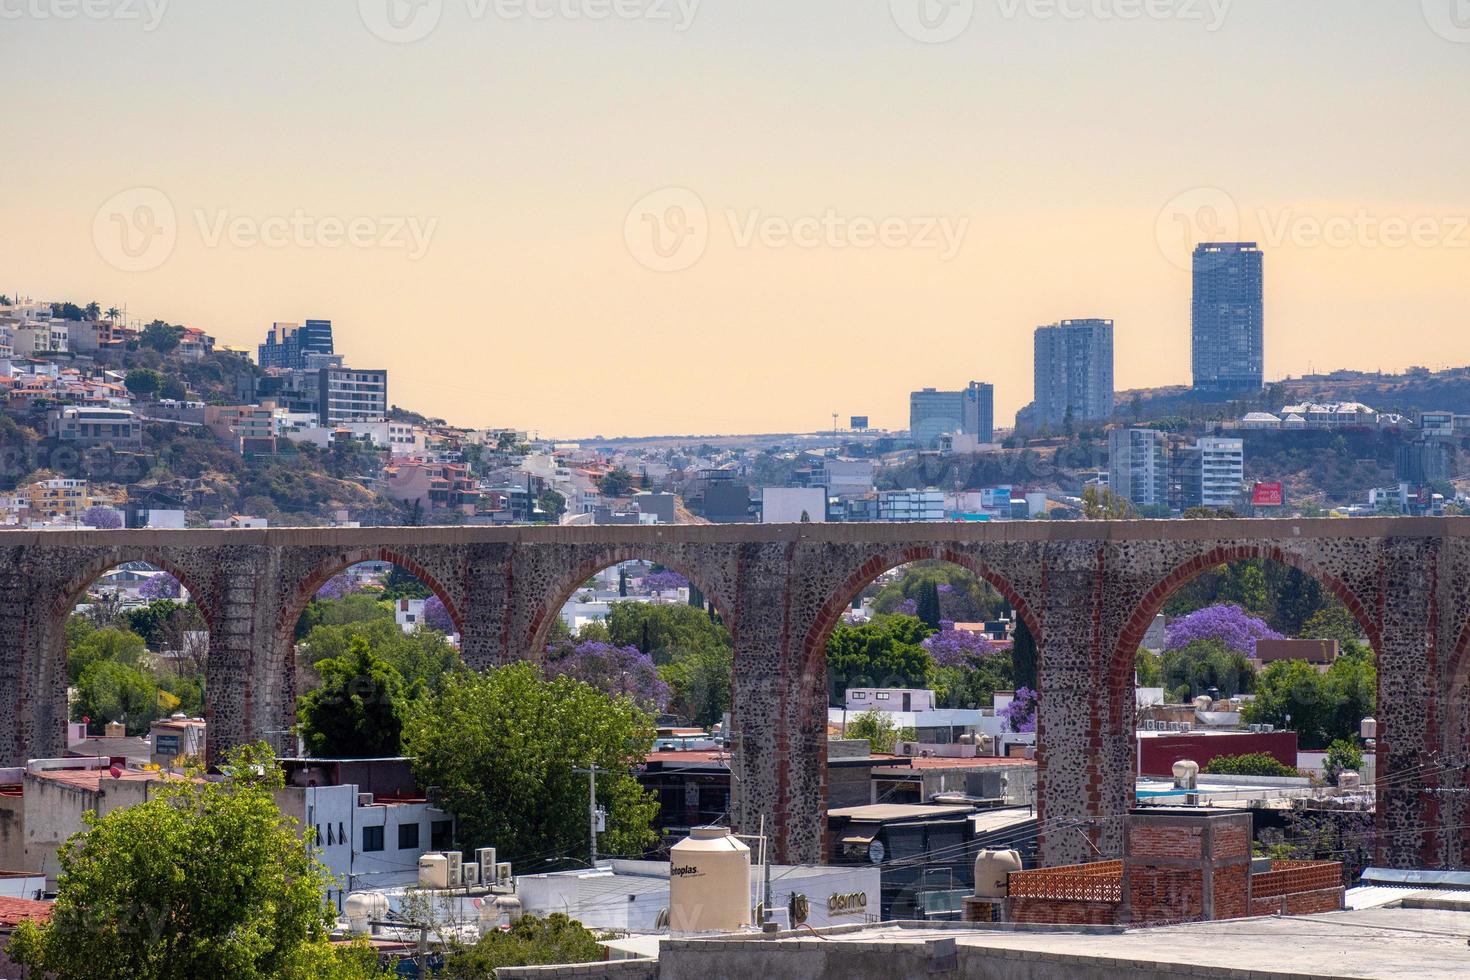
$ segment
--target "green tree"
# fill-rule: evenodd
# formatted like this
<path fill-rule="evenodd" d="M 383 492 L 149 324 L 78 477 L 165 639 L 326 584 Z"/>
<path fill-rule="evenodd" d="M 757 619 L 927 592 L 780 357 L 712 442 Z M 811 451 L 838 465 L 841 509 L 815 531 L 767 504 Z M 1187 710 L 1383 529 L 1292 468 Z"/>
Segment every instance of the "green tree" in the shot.
<path fill-rule="evenodd" d="M 696 725 L 706 727 L 721 721 L 725 712 L 730 711 L 732 699 L 733 654 L 727 647 L 713 647 L 684 653 L 658 668 L 659 677 L 670 687 L 670 702 L 672 711 Z"/>
<path fill-rule="evenodd" d="M 1272 662 L 1258 675 L 1255 699 L 1244 706 L 1241 720 L 1247 723 L 1268 723 L 1280 728 L 1290 728 L 1298 732 L 1299 744 L 1306 749 L 1321 748 L 1327 744 L 1328 708 L 1324 694 L 1324 676 L 1308 663 L 1299 659 Z"/>
<path fill-rule="evenodd" d="M 843 705 L 848 687 L 929 688 L 935 666 L 932 656 L 923 648 L 922 641 L 934 632 L 915 616 L 892 615 L 879 617 L 862 625 L 841 625 L 834 630 L 826 645 L 830 697 L 835 705 Z"/>
<path fill-rule="evenodd" d="M 298 713 L 302 736 L 309 752 L 315 756 L 333 758 L 396 756 L 400 750 L 407 700 L 402 677 L 394 667 L 373 653 L 363 637 L 352 639 L 347 657 L 320 661 L 316 666 L 322 678 L 322 686 L 307 693 L 299 700 Z"/>
<path fill-rule="evenodd" d="M 652 656 L 656 664 L 670 663 L 678 654 L 702 650 L 731 649 L 730 635 L 723 625 L 711 620 L 702 610 L 680 603 L 616 602 L 611 604 L 606 621 L 609 642 L 618 647 L 633 646 Z"/>
<path fill-rule="evenodd" d="M 427 599 L 432 593 L 430 588 L 414 575 L 394 564 L 387 575 L 381 595 L 382 599 L 393 601 L 405 598 L 412 599 Z"/>
<path fill-rule="evenodd" d="M 1135 671 L 1136 683 L 1142 687 L 1159 687 L 1163 685 L 1163 676 L 1161 658 L 1145 648 L 1140 647 L 1135 656 Z"/>
<path fill-rule="evenodd" d="M 1084 517 L 1090 520 L 1103 520 L 1126 519 L 1135 515 L 1130 501 L 1106 488 L 1101 488 L 1094 484 L 1090 484 L 1084 489 L 1082 497 Z"/>
<path fill-rule="evenodd" d="M 989 708 L 997 691 L 1016 689 L 1012 668 L 1012 661 L 1009 652 L 998 652 L 987 656 L 974 667 L 938 667 L 934 672 L 932 681 L 936 696 L 936 706 L 943 708 L 979 709 Z"/>
<path fill-rule="evenodd" d="M 139 670 L 116 661 L 103 659 L 92 662 L 82 671 L 77 687 L 77 696 L 72 706 L 72 720 L 89 719 L 89 730 L 100 735 L 106 722 L 115 721 L 123 722 L 129 735 L 139 735 L 146 731 L 151 722 L 160 716 L 158 688 L 151 678 Z"/>
<path fill-rule="evenodd" d="M 156 394 L 162 389 L 164 382 L 164 376 L 158 371 L 145 368 L 129 370 L 124 380 L 125 387 L 134 394 L 145 397 Z"/>
<path fill-rule="evenodd" d="M 606 497 L 621 497 L 626 496 L 632 492 L 634 485 L 634 479 L 632 475 L 626 468 L 619 467 L 610 471 L 603 476 L 599 484 L 599 490 Z"/>
<path fill-rule="evenodd" d="M 1253 691 L 1256 672 L 1250 660 L 1242 654 L 1228 650 L 1219 640 L 1197 640 L 1180 649 L 1167 651 L 1161 657 L 1161 682 L 1169 693 L 1171 700 L 1186 701 L 1206 693 L 1212 688 L 1217 688 L 1221 697 L 1228 698 Z"/>
<path fill-rule="evenodd" d="M 178 347 L 183 333 L 183 327 L 170 325 L 160 320 L 154 320 L 143 329 L 139 339 L 142 345 L 153 349 L 161 353 L 167 354 Z"/>
<path fill-rule="evenodd" d="M 139 668 L 148 650 L 142 637 L 128 630 L 107 627 L 84 632 L 69 630 L 68 643 L 68 677 L 71 684 L 78 684 L 87 667 L 97 662 L 108 661 L 130 668 Z M 70 639 L 74 633 L 77 639 Z"/>
<path fill-rule="evenodd" d="M 22 924 L 7 951 L 16 962 L 62 980 L 121 977 L 143 980 L 191 980 L 198 977 L 364 979 L 376 975 L 376 964 L 358 948 L 338 953 L 327 942 L 334 917 L 321 898 L 331 880 L 325 868 L 303 847 L 295 820 L 283 816 L 271 793 L 283 785 L 282 772 L 263 743 L 234 752 L 223 766 L 229 777 L 222 781 L 187 778 L 159 780 L 149 800 L 102 815 L 83 814 L 86 830 L 72 837 L 61 851 L 57 898 L 47 924 Z"/>
<path fill-rule="evenodd" d="M 844 737 L 852 739 L 868 739 L 871 753 L 892 754 L 895 750 L 897 741 L 914 741 L 916 737 L 913 728 L 900 728 L 889 713 L 873 710 L 860 713 L 846 723 Z"/>
<path fill-rule="evenodd" d="M 1358 642 L 1361 636 L 1361 629 L 1350 611 L 1339 602 L 1315 613 L 1308 618 L 1300 631 L 1300 635 L 1306 638 L 1336 640 L 1343 646 Z"/>
<path fill-rule="evenodd" d="M 916 615 L 929 629 L 937 631 L 940 627 L 941 615 L 939 594 L 937 585 L 932 581 L 926 581 L 919 592 L 916 603 Z"/>
<path fill-rule="evenodd" d="M 638 784 L 632 769 L 643 762 L 653 743 L 652 719 L 629 699 L 605 695 L 588 685 L 561 675 L 546 681 L 532 664 L 519 663 L 482 672 L 463 671 L 439 692 L 414 704 L 405 731 L 405 747 L 420 785 L 439 787 L 441 804 L 458 818 L 460 841 L 472 845 L 493 843 L 509 861 L 584 854 L 588 845 L 588 777 L 573 770 L 597 765 L 597 798 L 607 811 L 607 832 L 598 836 L 602 853 L 640 855 L 654 839 L 651 825 L 658 801 Z"/>
<path fill-rule="evenodd" d="M 497 930 L 488 933 L 471 945 L 452 947 L 446 956 L 443 971 L 436 975 L 444 980 L 494 980 L 496 969 L 503 967 L 585 963 L 603 960 L 606 950 L 599 944 L 597 935 L 563 913 L 553 913 L 544 919 L 526 914 L 506 931 Z"/>

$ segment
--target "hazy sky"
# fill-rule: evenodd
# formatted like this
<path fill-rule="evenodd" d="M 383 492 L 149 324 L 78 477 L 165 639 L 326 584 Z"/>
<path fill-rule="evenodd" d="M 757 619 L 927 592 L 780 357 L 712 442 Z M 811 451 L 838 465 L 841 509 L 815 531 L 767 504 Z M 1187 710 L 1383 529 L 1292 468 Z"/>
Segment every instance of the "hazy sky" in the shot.
<path fill-rule="evenodd" d="M 329 317 L 350 365 L 389 368 L 392 401 L 469 425 L 513 425 L 559 436 L 823 429 L 834 411 L 904 428 L 910 388 L 994 382 L 1000 423 L 1031 398 L 1031 329 L 1064 317 L 1113 317 L 1119 388 L 1189 380 L 1187 236 L 1257 238 L 1266 249 L 1267 376 L 1346 366 L 1390 369 L 1470 363 L 1470 5 L 1458 0 L 660 0 L 0 0 L 0 76 L 6 136 L 0 174 L 0 292 L 98 302 L 207 329 L 227 343 L 256 345 L 271 321 Z"/>

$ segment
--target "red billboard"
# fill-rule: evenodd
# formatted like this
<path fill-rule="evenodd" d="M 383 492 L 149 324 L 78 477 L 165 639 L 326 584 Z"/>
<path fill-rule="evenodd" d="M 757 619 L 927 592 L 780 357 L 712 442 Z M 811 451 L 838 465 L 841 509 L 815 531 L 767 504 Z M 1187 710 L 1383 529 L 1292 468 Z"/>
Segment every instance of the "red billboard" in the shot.
<path fill-rule="evenodd" d="M 1260 507 L 1279 507 L 1284 505 L 1284 493 L 1283 484 L 1279 482 L 1259 482 L 1254 485 L 1252 500 L 1253 506 Z"/>

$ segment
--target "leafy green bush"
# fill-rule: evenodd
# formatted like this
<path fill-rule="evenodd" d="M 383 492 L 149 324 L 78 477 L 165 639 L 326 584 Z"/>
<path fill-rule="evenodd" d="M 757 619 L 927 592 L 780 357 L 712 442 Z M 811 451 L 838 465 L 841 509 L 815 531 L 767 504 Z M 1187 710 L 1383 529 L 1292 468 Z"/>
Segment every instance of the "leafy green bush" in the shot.
<path fill-rule="evenodd" d="M 1239 755 L 1215 757 L 1203 769 L 1204 773 L 1219 775 L 1276 776 L 1294 777 L 1301 775 L 1297 769 L 1285 765 L 1266 753 L 1252 753 Z"/>

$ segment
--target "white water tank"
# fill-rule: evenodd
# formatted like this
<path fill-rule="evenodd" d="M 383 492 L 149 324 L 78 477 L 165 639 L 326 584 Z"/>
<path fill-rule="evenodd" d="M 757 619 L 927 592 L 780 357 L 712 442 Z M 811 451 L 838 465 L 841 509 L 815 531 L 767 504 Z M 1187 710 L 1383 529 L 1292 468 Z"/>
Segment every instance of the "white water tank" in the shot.
<path fill-rule="evenodd" d="M 1193 702 L 1197 711 L 1207 712 L 1211 710 L 1213 703 L 1212 699 L 1204 695 L 1195 698 Z"/>
<path fill-rule="evenodd" d="M 1005 898 L 1008 893 L 1008 874 L 1022 870 L 1022 862 L 1017 850 L 981 850 L 977 855 L 974 866 L 975 898 L 998 900 Z"/>
<path fill-rule="evenodd" d="M 1196 762 L 1189 760 L 1181 760 L 1174 763 L 1172 767 L 1175 788 L 1192 790 L 1197 788 L 1197 783 L 1199 767 Z"/>
<path fill-rule="evenodd" d="M 671 851 L 670 887 L 670 924 L 672 932 L 731 932 L 751 924 L 751 861 L 749 848 L 723 827 L 694 827 L 687 838 L 674 845 Z"/>
<path fill-rule="evenodd" d="M 437 853 L 426 853 L 418 858 L 418 877 L 420 886 L 433 889 L 444 889 L 449 887 L 449 861 L 445 854 Z"/>
<path fill-rule="evenodd" d="M 371 930 L 370 922 L 374 920 L 383 921 L 389 910 L 389 901 L 383 893 L 375 891 L 350 893 L 344 902 L 344 915 L 348 922 L 349 930 L 355 934 L 368 934 Z"/>
<path fill-rule="evenodd" d="M 1344 770 L 1339 773 L 1337 779 L 1337 785 L 1339 789 L 1344 792 L 1355 792 L 1361 790 L 1362 786 L 1362 777 L 1359 772 L 1348 770 Z"/>

